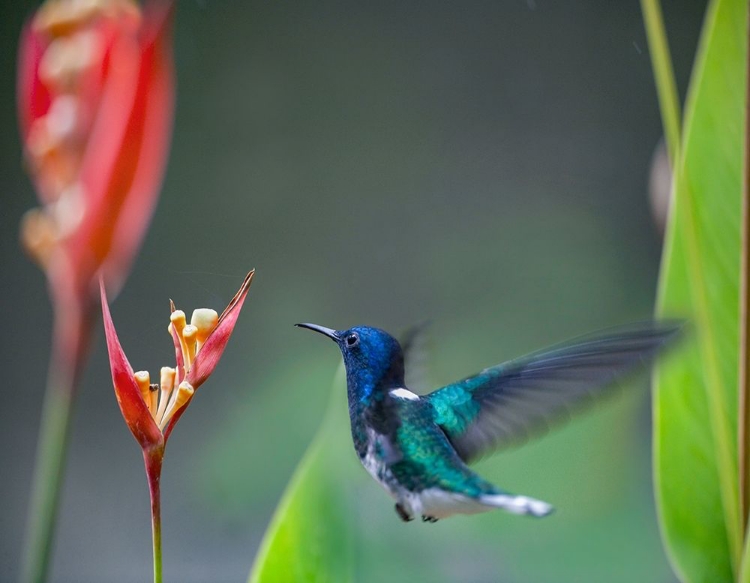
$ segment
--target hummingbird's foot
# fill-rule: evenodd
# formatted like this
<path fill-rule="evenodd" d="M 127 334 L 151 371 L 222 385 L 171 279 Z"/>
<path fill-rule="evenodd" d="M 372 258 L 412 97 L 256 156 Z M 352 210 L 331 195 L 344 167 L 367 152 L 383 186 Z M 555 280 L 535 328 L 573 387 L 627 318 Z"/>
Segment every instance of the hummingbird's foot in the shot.
<path fill-rule="evenodd" d="M 423 515 L 422 516 L 422 521 L 424 522 L 435 523 L 439 520 L 436 518 L 431 516 Z"/>
<path fill-rule="evenodd" d="M 395 509 L 402 521 L 407 522 L 412 521 L 413 517 L 408 514 L 404 508 L 400 503 L 396 503 L 398 504 L 395 504 Z"/>

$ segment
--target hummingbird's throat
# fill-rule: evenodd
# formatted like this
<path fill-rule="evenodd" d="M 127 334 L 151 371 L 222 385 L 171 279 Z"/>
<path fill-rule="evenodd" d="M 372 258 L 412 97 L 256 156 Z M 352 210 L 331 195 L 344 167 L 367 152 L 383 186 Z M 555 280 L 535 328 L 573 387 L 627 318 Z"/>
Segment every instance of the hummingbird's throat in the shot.
<path fill-rule="evenodd" d="M 218 315 L 216 311 L 204 308 L 194 310 L 189 324 L 187 324 L 185 313 L 181 310 L 176 310 L 173 303 L 168 332 L 180 349 L 182 364 L 176 368 L 162 367 L 160 371 L 160 383 L 151 383 L 149 371 L 139 371 L 133 374 L 140 391 L 141 396 L 162 433 L 174 415 L 186 405 L 194 395 L 195 389 L 187 379 L 188 375 L 197 355 L 208 337 L 218 324 Z"/>

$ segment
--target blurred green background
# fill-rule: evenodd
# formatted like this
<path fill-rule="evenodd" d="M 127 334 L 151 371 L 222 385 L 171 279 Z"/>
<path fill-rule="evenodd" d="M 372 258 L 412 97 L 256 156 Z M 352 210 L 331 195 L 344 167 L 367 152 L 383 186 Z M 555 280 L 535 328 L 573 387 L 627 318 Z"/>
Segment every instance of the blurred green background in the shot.
<path fill-rule="evenodd" d="M 266 524 L 290 475 L 321 420 L 340 355 L 329 342 L 291 327 L 300 320 L 341 328 L 364 322 L 396 332 L 418 321 L 431 320 L 431 376 L 436 385 L 590 329 L 651 317 L 661 238 L 650 216 L 646 189 L 651 156 L 662 132 L 638 2 L 531 0 L 471 2 L 243 2 L 182 0 L 177 13 L 175 47 L 179 83 L 172 155 L 159 207 L 135 268 L 112 313 L 133 367 L 152 371 L 171 363 L 172 351 L 166 332 L 169 297 L 182 309 L 225 306 L 249 268 L 257 267 L 257 277 L 226 356 L 170 440 L 163 476 L 164 566 L 166 582 L 244 581 Z M 651 497 L 649 397 L 642 378 L 611 404 L 533 444 L 483 461 L 479 471 L 501 486 L 552 502 L 559 512 L 542 522 L 496 512 L 426 525 L 400 523 L 386 494 L 359 469 L 353 452 L 340 462 L 353 468 L 350 490 L 357 506 L 357 581 L 588 582 L 673 582 L 662 550 Z M 48 353 L 51 315 L 42 274 L 23 256 L 17 243 L 18 220 L 36 201 L 23 170 L 15 122 L 14 79 L 16 42 L 23 20 L 36 3 L 20 2 L 2 7 L 0 101 L 0 220 L 2 352 L 5 402 L 0 409 L 0 580 L 16 579 Z M 146 582 L 151 574 L 148 496 L 139 449 L 120 418 L 99 333 L 76 412 L 52 573 L 54 582 Z M 668 1 L 663 4 L 680 86 L 685 89 L 705 3 Z"/>

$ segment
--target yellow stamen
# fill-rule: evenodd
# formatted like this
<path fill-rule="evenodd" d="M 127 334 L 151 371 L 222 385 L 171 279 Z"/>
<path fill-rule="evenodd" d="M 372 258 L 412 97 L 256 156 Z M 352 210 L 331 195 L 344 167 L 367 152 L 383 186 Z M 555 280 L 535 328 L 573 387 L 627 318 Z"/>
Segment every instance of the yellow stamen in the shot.
<path fill-rule="evenodd" d="M 163 431 L 175 413 L 177 412 L 189 402 L 195 392 L 193 387 L 187 381 L 183 381 L 178 388 L 174 400 L 170 405 L 160 423 L 160 429 Z"/>
<path fill-rule="evenodd" d="M 48 0 L 38 11 L 34 20 L 34 27 L 51 35 L 56 36 L 68 34 L 91 23 L 95 18 L 104 17 L 122 19 L 127 26 L 137 27 L 140 19 L 140 12 L 137 6 L 130 0 Z"/>
<path fill-rule="evenodd" d="M 55 36 L 68 34 L 78 28 L 86 25 L 97 16 L 101 14 L 103 6 L 101 2 L 86 0 L 48 0 L 38 11 L 34 20 L 34 26 L 39 30 Z"/>
<path fill-rule="evenodd" d="M 176 371 L 174 368 L 166 367 L 162 367 L 160 373 L 160 388 L 161 390 L 158 409 L 155 418 L 158 422 L 162 419 L 168 403 L 171 394 L 174 387 L 174 383 L 176 375 Z"/>
<path fill-rule="evenodd" d="M 61 144 L 74 138 L 77 131 L 80 125 L 79 100 L 73 95 L 68 94 L 58 96 L 52 102 L 48 111 L 45 117 L 49 138 L 53 144 Z"/>
<path fill-rule="evenodd" d="M 100 46 L 100 40 L 93 31 L 82 31 L 68 38 L 64 37 L 53 40 L 47 48 L 41 59 L 39 66 L 39 76 L 46 85 L 59 91 L 72 91 L 79 81 L 81 74 L 94 63 L 94 61 L 102 56 L 102 50 Z"/>
<path fill-rule="evenodd" d="M 42 267 L 46 266 L 53 252 L 58 240 L 58 235 L 55 221 L 43 210 L 38 208 L 27 211 L 22 218 L 20 231 L 22 236 L 20 236 L 22 245 L 31 258 L 35 261 Z"/>
<path fill-rule="evenodd" d="M 217 326 L 219 317 L 217 311 L 207 308 L 201 308 L 193 311 L 191 318 L 191 325 L 195 326 L 197 330 L 196 337 L 196 353 L 199 352 L 203 344 L 211 333 Z"/>
<path fill-rule="evenodd" d="M 58 237 L 63 238 L 73 234 L 80 225 L 85 215 L 86 207 L 86 198 L 84 194 L 83 188 L 80 183 L 74 183 L 62 191 L 58 200 L 48 206 L 55 220 L 58 232 Z"/>
<path fill-rule="evenodd" d="M 150 376 L 148 371 L 137 371 L 134 375 L 135 380 L 140 390 L 142 398 L 144 402 L 151 412 L 150 380 Z"/>
<path fill-rule="evenodd" d="M 159 389 L 159 385 L 155 383 L 151 383 L 149 388 L 150 392 L 149 399 L 150 397 L 149 405 L 149 409 L 153 418 L 155 418 L 158 405 Z"/>
<path fill-rule="evenodd" d="M 79 147 L 72 147 L 65 139 L 65 132 L 73 129 L 72 110 L 64 99 L 53 117 L 49 114 L 35 120 L 30 128 L 26 143 L 26 158 L 29 165 L 30 172 L 36 176 L 41 188 L 41 196 L 45 203 L 50 203 L 58 199 L 61 191 L 75 180 L 80 164 L 81 151 Z"/>
<path fill-rule="evenodd" d="M 53 140 L 50 134 L 46 119 L 46 115 L 37 119 L 31 124 L 26 141 L 26 146 L 29 153 L 34 159 L 39 159 L 49 155 L 57 145 Z"/>
<path fill-rule="evenodd" d="M 175 327 L 175 329 L 180 336 L 182 335 L 182 331 L 186 324 L 186 318 L 185 313 L 181 310 L 173 310 L 170 316 L 170 321 Z"/>
<path fill-rule="evenodd" d="M 183 336 L 187 353 L 184 354 L 186 371 L 188 372 L 195 358 L 196 350 L 196 345 L 197 329 L 194 325 L 190 324 L 183 329 Z"/>
<path fill-rule="evenodd" d="M 189 364 L 185 356 L 187 353 L 187 347 L 183 333 L 186 326 L 186 318 L 185 313 L 181 310 L 173 310 L 170 316 L 171 325 L 170 330 L 170 335 L 173 329 L 175 331 L 181 346 L 181 351 L 183 355 L 184 367 L 186 371 L 189 369 Z"/>

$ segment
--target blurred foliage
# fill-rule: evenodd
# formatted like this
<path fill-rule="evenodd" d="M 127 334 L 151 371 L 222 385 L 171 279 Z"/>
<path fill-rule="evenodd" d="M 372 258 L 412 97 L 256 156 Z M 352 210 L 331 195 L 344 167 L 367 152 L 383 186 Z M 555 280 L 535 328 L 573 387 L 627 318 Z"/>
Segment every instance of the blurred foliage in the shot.
<path fill-rule="evenodd" d="M 343 583 L 351 580 L 353 575 L 353 549 L 345 485 L 347 481 L 336 463 L 348 436 L 345 409 L 339 396 L 345 389 L 345 373 L 342 365 L 335 379 L 329 410 L 313 442 L 307 450 L 282 498 L 261 544 L 250 578 L 248 583 L 293 583 L 298 582 Z"/>
<path fill-rule="evenodd" d="M 675 172 L 674 207 L 665 245 L 658 313 L 665 316 L 687 316 L 695 326 L 683 356 L 666 359 L 656 372 L 655 425 L 655 479 L 664 539 L 677 571 L 684 582 L 715 582 L 734 581 L 739 568 L 743 535 L 739 505 L 737 452 L 739 305 L 740 230 L 744 127 L 747 30 L 747 2 L 743 0 L 717 0 L 709 8 L 686 107 L 683 140 Z"/>

